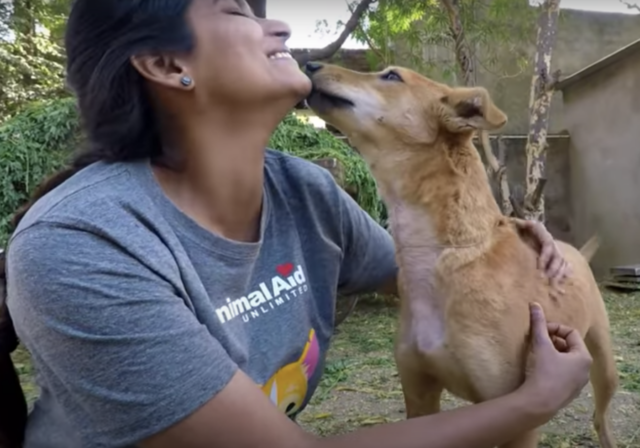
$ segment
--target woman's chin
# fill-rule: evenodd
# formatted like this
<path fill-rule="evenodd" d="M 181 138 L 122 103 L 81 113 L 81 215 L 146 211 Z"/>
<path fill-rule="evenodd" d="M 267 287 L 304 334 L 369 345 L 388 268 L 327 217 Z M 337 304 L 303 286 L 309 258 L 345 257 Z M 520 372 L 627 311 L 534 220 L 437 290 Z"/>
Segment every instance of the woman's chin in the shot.
<path fill-rule="evenodd" d="M 296 76 L 296 79 L 291 82 L 292 89 L 295 90 L 296 94 L 300 96 L 299 101 L 304 99 L 311 93 L 312 89 L 312 83 L 310 79 L 304 74 L 300 71 L 298 76 Z"/>
<path fill-rule="evenodd" d="M 294 107 L 306 99 L 310 94 L 312 90 L 312 86 L 311 81 L 307 77 L 303 75 L 302 77 L 295 77 L 298 79 L 291 79 L 284 87 L 283 91 L 281 91 L 283 99 L 286 98 L 291 102 L 291 107 Z"/>

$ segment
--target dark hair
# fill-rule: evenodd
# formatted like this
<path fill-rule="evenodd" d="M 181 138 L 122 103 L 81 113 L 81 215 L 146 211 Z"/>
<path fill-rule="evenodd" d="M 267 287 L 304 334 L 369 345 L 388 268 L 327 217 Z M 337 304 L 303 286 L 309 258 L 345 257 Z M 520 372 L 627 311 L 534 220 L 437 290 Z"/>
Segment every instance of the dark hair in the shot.
<path fill-rule="evenodd" d="M 165 157 L 157 118 L 143 78 L 130 63 L 131 56 L 161 52 L 188 53 L 194 46 L 194 39 L 186 20 L 186 13 L 191 0 L 75 0 L 70 12 L 65 39 L 68 84 L 77 96 L 81 124 L 86 138 L 86 147 L 74 156 L 68 167 L 48 178 L 38 187 L 27 204 L 18 210 L 13 219 L 14 229 L 33 203 L 85 167 L 97 161 L 111 162 L 135 160 L 145 158 L 160 161 Z M 0 448 L 20 447 L 23 442 L 27 411 L 26 401 L 10 356 L 19 343 L 4 300 L 6 279 L 4 254 L 0 254 Z"/>

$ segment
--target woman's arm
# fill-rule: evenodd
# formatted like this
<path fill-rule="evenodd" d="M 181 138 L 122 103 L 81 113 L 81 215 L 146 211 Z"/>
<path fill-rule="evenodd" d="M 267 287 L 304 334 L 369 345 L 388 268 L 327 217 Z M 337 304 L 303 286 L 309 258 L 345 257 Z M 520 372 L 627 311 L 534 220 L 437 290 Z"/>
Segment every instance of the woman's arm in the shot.
<path fill-rule="evenodd" d="M 587 383 L 591 359 L 579 335 L 569 329 L 547 326 L 540 308 L 536 307 L 532 311 L 533 344 L 535 366 L 529 378 L 519 390 L 509 395 L 487 402 L 433 415 L 361 430 L 342 436 L 320 439 L 305 432 L 276 409 L 245 374 L 238 372 L 220 393 L 183 421 L 141 443 L 142 448 L 172 448 L 178 446 L 185 448 L 255 448 L 349 448 L 353 446 L 376 448 L 490 448 L 509 441 L 518 435 L 540 426 L 550 419 L 561 407 L 569 403 Z M 549 338 L 549 331 L 553 331 L 553 336 L 566 343 L 565 353 L 558 352 Z"/>
<path fill-rule="evenodd" d="M 550 409 L 532 407 L 526 392 L 522 391 L 479 405 L 465 407 L 431 416 L 365 429 L 341 436 L 322 439 L 306 432 L 277 410 L 246 375 L 239 371 L 222 392 L 186 419 L 163 432 L 141 443 L 142 448 L 228 448 L 349 448 L 354 447 L 383 448 L 492 448 L 507 441 L 517 435 L 544 424 L 553 413 Z"/>
<path fill-rule="evenodd" d="M 532 239 L 535 243 L 535 248 L 539 250 L 538 266 L 555 285 L 560 284 L 565 278 L 571 274 L 571 269 L 569 264 L 563 257 L 558 248 L 553 237 L 543 224 L 539 221 L 511 218 L 520 232 L 524 233 L 524 235 Z"/>

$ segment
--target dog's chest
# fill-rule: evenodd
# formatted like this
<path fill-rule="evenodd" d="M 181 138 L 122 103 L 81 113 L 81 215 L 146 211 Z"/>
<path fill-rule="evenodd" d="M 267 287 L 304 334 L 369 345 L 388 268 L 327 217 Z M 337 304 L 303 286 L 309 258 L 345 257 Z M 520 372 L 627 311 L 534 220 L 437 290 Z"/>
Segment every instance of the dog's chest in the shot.
<path fill-rule="evenodd" d="M 396 243 L 398 264 L 400 268 L 399 277 L 403 308 L 400 339 L 400 347 L 419 352 L 424 355 L 433 354 L 443 347 L 445 334 L 444 307 L 444 299 L 437 289 L 436 280 L 436 271 L 438 260 L 442 252 L 436 245 L 435 236 L 429 217 L 421 211 L 404 206 L 392 207 L 391 228 Z"/>
<path fill-rule="evenodd" d="M 444 303 L 435 286 L 435 265 L 431 256 L 422 256 L 417 253 L 413 256 L 403 254 L 400 263 L 400 277 L 403 305 L 402 321 L 401 325 L 402 331 L 400 342 L 408 348 L 414 349 L 424 355 L 434 354 L 442 348 L 445 338 Z"/>

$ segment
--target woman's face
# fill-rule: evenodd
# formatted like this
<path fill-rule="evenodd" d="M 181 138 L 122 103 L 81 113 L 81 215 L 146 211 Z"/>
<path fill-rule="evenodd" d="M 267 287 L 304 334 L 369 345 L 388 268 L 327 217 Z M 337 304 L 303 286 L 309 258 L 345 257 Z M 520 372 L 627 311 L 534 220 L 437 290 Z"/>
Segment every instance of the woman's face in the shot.
<path fill-rule="evenodd" d="M 256 18 L 245 0 L 193 0 L 188 15 L 188 19 L 196 40 L 195 50 L 186 59 L 186 70 L 194 82 L 194 91 L 197 95 L 199 103 L 210 102 L 220 105 L 226 103 L 235 106 L 280 102 L 285 102 L 292 107 L 309 93 L 312 83 L 289 55 L 286 42 L 290 36 L 290 28 L 283 22 Z"/>

